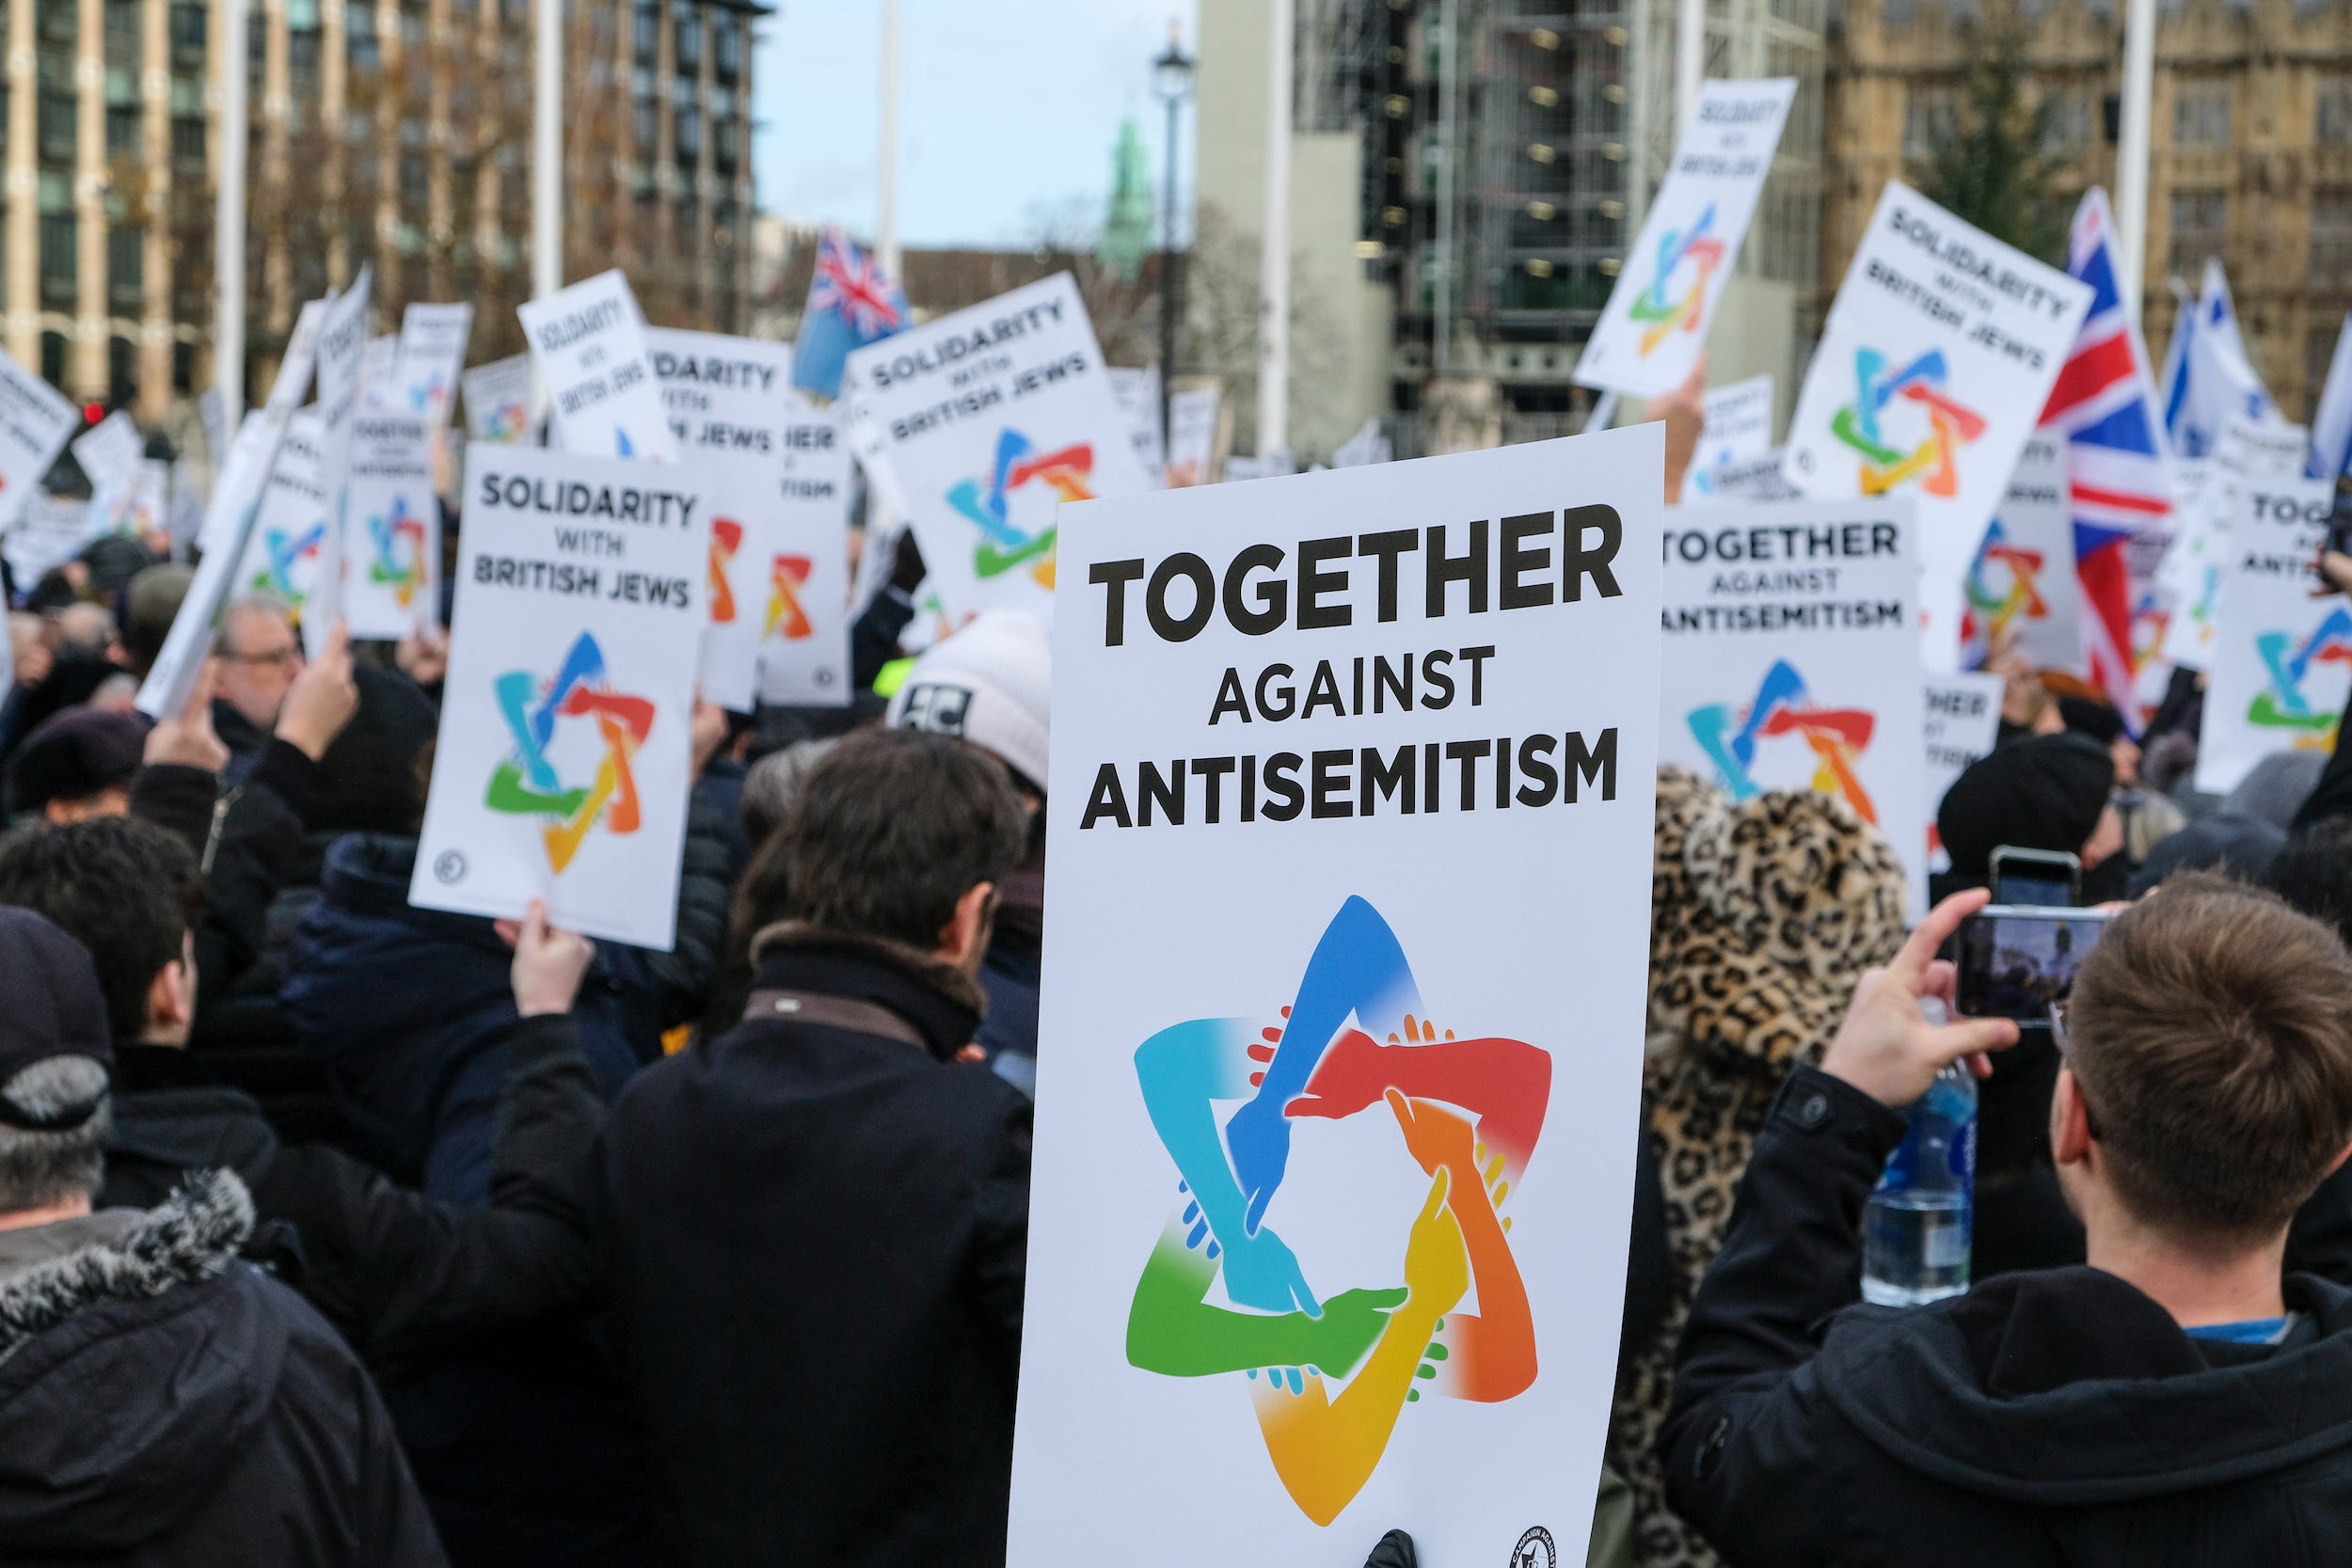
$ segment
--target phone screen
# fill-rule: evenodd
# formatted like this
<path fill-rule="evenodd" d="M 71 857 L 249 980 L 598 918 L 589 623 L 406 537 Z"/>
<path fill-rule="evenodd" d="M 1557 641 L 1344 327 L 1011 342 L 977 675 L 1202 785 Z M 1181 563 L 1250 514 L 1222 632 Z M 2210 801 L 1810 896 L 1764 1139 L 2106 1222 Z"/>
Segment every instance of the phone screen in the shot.
<path fill-rule="evenodd" d="M 2050 1006 L 2069 994 L 2079 966 L 2098 942 L 2109 918 L 2107 911 L 2060 908 L 2033 910 L 1993 905 L 1965 920 L 1959 932 L 1958 1011 L 1966 1016 L 2010 1018 L 2027 1027 L 2047 1026 Z"/>
<path fill-rule="evenodd" d="M 2015 906 L 2064 907 L 2073 904 L 2076 889 L 2072 879 L 2054 868 L 2034 866 L 2026 869 L 2004 871 L 1994 883 L 1994 897 L 1998 904 Z"/>

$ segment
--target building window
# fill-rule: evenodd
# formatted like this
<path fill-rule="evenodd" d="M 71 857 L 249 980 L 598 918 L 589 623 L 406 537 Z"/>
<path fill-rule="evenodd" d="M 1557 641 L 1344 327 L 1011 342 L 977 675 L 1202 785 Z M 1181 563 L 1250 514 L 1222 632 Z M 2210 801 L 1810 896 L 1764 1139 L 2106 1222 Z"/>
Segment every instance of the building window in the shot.
<path fill-rule="evenodd" d="M 702 56 L 702 19 L 699 9 L 691 0 L 677 8 L 675 24 L 675 69 L 682 74 L 691 75 L 699 72 Z"/>
<path fill-rule="evenodd" d="M 355 71 L 374 71 L 381 68 L 381 52 L 374 8 L 369 0 L 350 0 L 344 11 L 348 58 Z"/>
<path fill-rule="evenodd" d="M 206 144 L 206 120 L 201 84 L 194 79 L 175 76 L 171 81 L 169 92 L 172 152 L 175 159 L 183 166 L 200 166 L 204 160 Z"/>
<path fill-rule="evenodd" d="M 714 116 L 711 124 L 712 161 L 714 168 L 719 174 L 731 176 L 736 170 L 738 156 L 738 130 L 739 122 L 733 116 Z"/>
<path fill-rule="evenodd" d="M 731 81 L 740 76 L 743 38 L 743 29 L 740 18 L 731 11 L 721 10 L 712 19 L 714 52 L 714 68 L 720 79 Z"/>
<path fill-rule="evenodd" d="M 2328 72 L 2318 79 L 2315 97 L 2314 141 L 2324 145 L 2352 145 L 2352 75 Z"/>
<path fill-rule="evenodd" d="M 142 55 L 141 5 L 138 0 L 106 0 L 103 15 L 103 54 L 107 65 L 136 68 Z"/>
<path fill-rule="evenodd" d="M 1914 87 L 1910 91 L 1906 101 L 1903 149 L 1904 157 L 1915 160 L 1928 158 L 1956 136 L 1958 126 L 1958 101 L 1955 89 L 1948 87 Z"/>
<path fill-rule="evenodd" d="M 65 373 L 67 341 L 63 334 L 52 330 L 41 334 L 40 341 L 40 372 L 44 379 L 55 385 L 62 384 Z"/>
<path fill-rule="evenodd" d="M 136 310 L 144 300 L 144 230 L 136 226 L 116 225 L 109 228 L 107 239 L 107 258 L 110 303 L 118 309 Z"/>
<path fill-rule="evenodd" d="M 635 58 L 641 63 L 651 64 L 659 54 L 659 8 L 653 4 L 640 3 L 635 13 L 633 49 Z"/>
<path fill-rule="evenodd" d="M 126 68 L 108 67 L 105 75 L 105 132 L 107 151 L 111 154 L 132 154 L 138 150 L 141 136 L 142 110 L 137 99 L 135 76 Z"/>
<path fill-rule="evenodd" d="M 2091 95 L 2077 87 L 2058 90 L 2042 102 L 2037 115 L 2040 145 L 2044 154 L 2066 155 L 2091 146 L 2093 119 Z"/>
<path fill-rule="evenodd" d="M 41 160 L 71 165 L 75 157 L 77 103 L 71 50 L 46 43 L 38 52 L 37 146 Z"/>
<path fill-rule="evenodd" d="M 658 142 L 658 106 L 654 99 L 642 97 L 635 101 L 633 119 L 636 152 L 640 158 L 653 157 Z"/>
<path fill-rule="evenodd" d="M 680 168 L 690 170 L 699 162 L 702 140 L 701 114 L 699 108 L 690 103 L 679 103 L 674 108 L 674 125 L 675 162 Z"/>
<path fill-rule="evenodd" d="M 72 212 L 44 212 L 39 216 L 38 234 L 41 298 L 45 305 L 72 308 L 75 301 L 78 262 L 77 249 L 78 223 Z"/>
<path fill-rule="evenodd" d="M 421 213 L 429 197 L 428 161 L 421 152 L 409 151 L 402 154 L 399 164 L 399 182 L 402 200 L 413 210 Z"/>
<path fill-rule="evenodd" d="M 2332 288 L 2352 277 L 2352 186 L 2321 186 L 2313 188 L 2310 205 L 2311 232 L 2309 270 L 2312 283 Z"/>
<path fill-rule="evenodd" d="M 2232 83 L 2225 81 L 2185 81 L 2175 89 L 2173 143 L 2183 147 L 2219 147 L 2228 145 L 2231 139 Z"/>
<path fill-rule="evenodd" d="M 2225 249 L 2228 236 L 2228 199 L 2224 190 L 2176 191 L 2171 197 L 2169 269 L 2177 275 L 2195 276 L 2207 257 L 2218 256 Z"/>
<path fill-rule="evenodd" d="M 169 45 L 174 65 L 202 67 L 208 51 L 208 9 L 203 4 L 174 3 L 168 13 Z"/>

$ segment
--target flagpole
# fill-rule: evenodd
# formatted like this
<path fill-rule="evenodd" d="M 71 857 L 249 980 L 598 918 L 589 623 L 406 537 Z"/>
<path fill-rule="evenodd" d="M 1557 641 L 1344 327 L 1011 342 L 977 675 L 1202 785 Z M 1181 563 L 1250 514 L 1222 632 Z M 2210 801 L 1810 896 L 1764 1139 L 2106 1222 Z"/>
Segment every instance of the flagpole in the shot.
<path fill-rule="evenodd" d="M 563 288 L 561 191 L 562 34 L 564 0 L 538 0 L 535 8 L 535 93 L 533 108 L 532 209 L 533 298 L 545 298 Z"/>
<path fill-rule="evenodd" d="M 1271 0 L 1265 198 L 1261 264 L 1261 304 L 1257 453 L 1261 460 L 1287 445 L 1287 405 L 1289 342 L 1289 198 L 1291 175 L 1294 0 Z"/>
<path fill-rule="evenodd" d="M 898 105 L 898 0 L 882 0 L 880 25 L 880 100 L 877 246 L 879 263 L 885 274 L 894 280 L 900 277 L 900 257 L 896 205 L 897 154 Z"/>
<path fill-rule="evenodd" d="M 2118 281 L 2124 308 L 2133 322 L 2139 320 L 2144 291 L 2153 60 L 2154 0 L 2127 0 L 2118 154 L 2117 238 L 2122 275 Z"/>
<path fill-rule="evenodd" d="M 219 75 L 219 171 L 215 197 L 214 380 L 222 396 L 225 430 L 234 431 L 244 412 L 246 317 L 245 282 L 246 172 L 247 142 L 247 0 L 222 0 L 222 58 Z"/>

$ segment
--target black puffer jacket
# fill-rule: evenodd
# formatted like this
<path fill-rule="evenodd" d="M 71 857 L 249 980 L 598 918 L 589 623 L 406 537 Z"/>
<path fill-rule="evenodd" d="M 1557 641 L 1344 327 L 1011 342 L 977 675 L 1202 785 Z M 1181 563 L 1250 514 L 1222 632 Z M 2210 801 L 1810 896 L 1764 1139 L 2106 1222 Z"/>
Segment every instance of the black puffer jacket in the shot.
<path fill-rule="evenodd" d="M 1661 1443 L 1673 1506 L 1741 1568 L 1859 1564 L 2094 1568 L 2146 1564 L 2313 1568 L 2345 1561 L 2352 1511 L 2352 1291 L 2307 1274 L 2288 1276 L 2283 1294 L 2301 1325 L 2277 1348 L 2190 1339 L 2159 1305 L 2117 1276 L 2086 1267 L 2007 1275 L 1958 1297 L 1911 1310 L 1854 1306 L 1863 1203 L 1904 1130 L 1904 1118 L 1827 1074 L 1802 1066 L 1790 1076 L 1754 1150 L 1729 1233 L 1694 1302 L 1681 1344 L 1674 1402 Z"/>
<path fill-rule="evenodd" d="M 445 1562 L 373 1386 L 335 1333 L 292 1292 L 236 1258 L 252 1224 L 246 1195 L 233 1177 L 215 1175 L 150 1212 L 114 1211 L 0 1236 L 0 1558 L 10 1564 L 180 1568 L 192 1564 L 296 1563 L 330 1568 L 435 1568 Z"/>

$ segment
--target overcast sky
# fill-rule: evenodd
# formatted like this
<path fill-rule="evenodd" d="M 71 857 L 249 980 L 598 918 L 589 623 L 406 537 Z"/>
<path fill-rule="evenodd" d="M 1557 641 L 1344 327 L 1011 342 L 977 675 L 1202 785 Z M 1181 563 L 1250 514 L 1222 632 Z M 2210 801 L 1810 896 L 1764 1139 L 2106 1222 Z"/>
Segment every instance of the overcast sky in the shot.
<path fill-rule="evenodd" d="M 1150 92 L 1149 62 L 1162 50 L 1170 15 L 1181 17 L 1192 51 L 1194 0 L 900 0 L 899 222 L 901 244 L 1002 245 L 1036 238 L 1039 212 L 1067 213 L 1078 202 L 1089 224 L 1098 224 L 1110 189 L 1112 150 L 1122 116 L 1134 114 L 1146 139 L 1155 188 L 1162 167 L 1164 111 Z M 879 0 L 781 0 L 781 13 L 760 24 L 765 37 L 755 65 L 757 198 L 762 209 L 788 217 L 836 222 L 869 236 L 876 217 Z M 1190 189 L 1191 130 L 1187 108 L 1178 188 Z"/>

